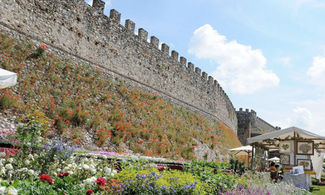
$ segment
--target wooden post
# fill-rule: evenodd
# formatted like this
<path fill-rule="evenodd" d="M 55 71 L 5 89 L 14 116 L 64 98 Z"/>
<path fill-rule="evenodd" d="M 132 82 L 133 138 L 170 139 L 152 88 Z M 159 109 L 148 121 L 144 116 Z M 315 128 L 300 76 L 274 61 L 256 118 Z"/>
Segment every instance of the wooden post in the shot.
<path fill-rule="evenodd" d="M 254 151 L 255 147 L 254 143 L 252 146 L 252 152 L 251 165 L 251 170 L 253 170 L 254 160 L 254 156 L 256 155 Z"/>
<path fill-rule="evenodd" d="M 294 130 L 293 135 L 293 141 L 294 139 L 293 144 L 294 149 L 293 154 L 293 165 L 296 166 L 297 164 L 296 160 L 297 146 L 296 136 L 296 132 Z"/>

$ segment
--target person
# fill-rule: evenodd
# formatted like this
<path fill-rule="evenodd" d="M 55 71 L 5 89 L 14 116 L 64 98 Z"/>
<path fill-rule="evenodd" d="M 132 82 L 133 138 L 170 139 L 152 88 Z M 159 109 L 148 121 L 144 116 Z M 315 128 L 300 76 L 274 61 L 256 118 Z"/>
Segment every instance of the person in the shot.
<path fill-rule="evenodd" d="M 276 183 L 278 179 L 278 171 L 274 162 L 271 162 L 270 171 L 270 175 L 271 181 Z"/>
<path fill-rule="evenodd" d="M 277 178 L 276 179 L 281 181 L 283 179 L 282 174 L 281 170 L 280 172 L 279 169 L 280 165 L 276 164 L 278 165 L 275 165 L 275 166 L 277 173 Z"/>
<path fill-rule="evenodd" d="M 271 173 L 272 171 L 276 171 L 277 170 L 275 166 L 275 164 L 276 163 L 272 162 L 271 161 L 270 168 Z"/>

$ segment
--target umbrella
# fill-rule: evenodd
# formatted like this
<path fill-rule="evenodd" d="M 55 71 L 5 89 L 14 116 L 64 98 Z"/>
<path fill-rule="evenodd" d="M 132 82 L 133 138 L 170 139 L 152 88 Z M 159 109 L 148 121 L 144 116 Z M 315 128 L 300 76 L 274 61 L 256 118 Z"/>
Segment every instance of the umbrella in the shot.
<path fill-rule="evenodd" d="M 238 152 L 234 155 L 237 155 L 241 153 L 242 152 L 246 152 L 247 154 L 248 159 L 247 160 L 247 164 L 249 164 L 249 153 L 252 152 L 252 146 L 248 145 L 247 146 L 243 146 L 235 148 L 229 149 L 231 151 L 236 151 Z"/>
<path fill-rule="evenodd" d="M 13 86 L 17 83 L 17 74 L 0 68 L 0 89 L 1 89 Z"/>
<path fill-rule="evenodd" d="M 268 159 L 268 161 L 279 162 L 280 160 L 280 158 L 276 157 L 272 157 L 274 158 Z"/>
<path fill-rule="evenodd" d="M 231 151 L 244 151 L 248 152 L 252 151 L 252 146 L 248 145 L 247 146 L 243 146 L 236 148 L 228 149 Z"/>

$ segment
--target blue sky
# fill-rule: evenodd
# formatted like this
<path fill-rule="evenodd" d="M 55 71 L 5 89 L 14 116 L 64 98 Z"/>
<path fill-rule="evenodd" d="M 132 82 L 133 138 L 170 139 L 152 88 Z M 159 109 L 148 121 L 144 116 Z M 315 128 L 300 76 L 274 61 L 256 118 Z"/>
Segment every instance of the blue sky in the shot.
<path fill-rule="evenodd" d="M 149 36 L 154 35 L 185 57 L 213 77 L 219 81 L 237 109 L 241 107 L 254 109 L 260 117 L 274 125 L 285 128 L 293 125 L 325 136 L 325 68 L 325 26 L 323 20 L 325 16 L 325 2 L 316 0 L 248 0 L 244 1 L 238 0 L 162 0 L 106 0 L 105 14 L 109 15 L 109 9 L 115 9 L 122 14 L 122 25 L 125 19 L 130 19 L 136 23 L 136 28 L 144 28 L 149 32 Z"/>

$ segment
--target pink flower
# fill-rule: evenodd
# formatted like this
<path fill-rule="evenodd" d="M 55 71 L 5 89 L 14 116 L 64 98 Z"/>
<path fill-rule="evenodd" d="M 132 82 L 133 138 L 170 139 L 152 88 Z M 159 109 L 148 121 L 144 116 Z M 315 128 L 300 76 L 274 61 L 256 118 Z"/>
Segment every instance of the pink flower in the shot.
<path fill-rule="evenodd" d="M 63 173 L 58 173 L 57 176 L 59 177 L 63 177 Z"/>
<path fill-rule="evenodd" d="M 96 181 L 96 183 L 100 186 L 105 186 L 106 185 L 106 181 L 105 178 L 99 177 L 98 177 Z"/>
<path fill-rule="evenodd" d="M 160 171 L 164 171 L 165 167 L 164 169 L 164 166 L 157 166 L 157 169 Z"/>

